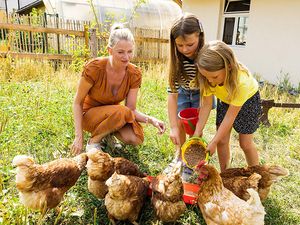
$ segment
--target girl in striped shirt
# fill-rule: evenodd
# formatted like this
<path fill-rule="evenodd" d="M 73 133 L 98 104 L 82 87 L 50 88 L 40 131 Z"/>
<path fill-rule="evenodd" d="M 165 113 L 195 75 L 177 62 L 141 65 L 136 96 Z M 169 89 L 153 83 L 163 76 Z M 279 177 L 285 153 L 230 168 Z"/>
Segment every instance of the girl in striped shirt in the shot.
<path fill-rule="evenodd" d="M 170 127 L 170 139 L 176 146 L 177 151 L 175 160 L 170 165 L 180 159 L 180 148 L 186 140 L 186 134 L 182 122 L 178 119 L 178 114 L 181 110 L 192 107 L 197 108 L 199 107 L 200 97 L 199 99 L 200 94 L 198 82 L 196 76 L 197 72 L 197 68 L 194 61 L 199 51 L 204 46 L 204 33 L 202 25 L 196 16 L 192 14 L 184 14 L 176 21 L 171 28 L 170 37 L 170 53 L 169 76 L 168 99 L 168 112 Z M 183 167 L 183 179 L 186 180 L 185 175 L 187 176 L 193 172 L 186 167 Z"/>

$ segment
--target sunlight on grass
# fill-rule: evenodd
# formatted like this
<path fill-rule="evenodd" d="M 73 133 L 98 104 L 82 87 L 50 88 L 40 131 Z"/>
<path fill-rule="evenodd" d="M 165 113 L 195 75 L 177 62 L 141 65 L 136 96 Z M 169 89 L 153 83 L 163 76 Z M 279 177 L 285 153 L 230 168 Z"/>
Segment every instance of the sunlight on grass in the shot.
<path fill-rule="evenodd" d="M 9 58 L 0 60 L 0 199 L 0 224 L 36 224 L 40 217 L 40 213 L 26 209 L 20 204 L 18 195 L 15 185 L 15 170 L 10 163 L 16 154 L 27 154 L 33 156 L 39 164 L 58 158 L 71 156 L 68 146 L 73 142 L 74 133 L 72 110 L 72 104 L 78 81 L 81 75 L 70 70 L 67 65 L 63 65 L 56 72 L 51 64 L 45 62 L 17 61 Z M 266 224 L 300 224 L 300 200 L 298 196 L 300 192 L 300 149 L 300 109 L 292 109 L 272 108 L 269 113 L 271 127 L 261 126 L 255 134 L 255 140 L 260 154 L 261 162 L 281 165 L 290 170 L 290 175 L 272 186 L 272 190 L 267 200 L 263 203 L 267 210 Z M 43 219 L 43 224 L 109 224 L 109 222 L 103 201 L 98 200 L 88 192 L 86 171 L 84 172 L 75 186 L 68 191 L 64 200 L 60 205 L 60 211 L 51 210 Z M 120 154 L 140 165 L 141 169 L 151 175 L 155 175 L 161 172 L 172 159 L 175 150 L 168 137 L 169 129 L 164 135 L 158 136 L 154 127 L 144 125 L 145 135 L 145 142 L 139 147 L 126 146 Z M 143 81 L 139 96 L 138 109 L 146 114 L 154 116 L 168 123 L 167 116 L 167 94 L 166 90 L 168 81 L 166 68 L 166 64 L 151 64 L 143 67 Z M 300 102 L 300 97 L 281 92 L 274 86 L 266 85 L 261 88 L 262 98 L 273 99 L 277 102 Z M 180 219 L 179 224 L 205 224 L 200 211 L 196 206 L 189 206 L 187 211 Z M 244 155 L 238 144 L 237 134 L 233 131 L 231 143 L 232 153 L 232 166 L 246 166 Z M 150 201 L 147 201 L 140 219 L 140 224 L 162 224 L 155 220 Z M 215 132 L 215 110 L 213 110 L 205 130 L 205 139 L 210 140 Z M 216 154 L 212 159 L 213 165 L 219 166 Z"/>

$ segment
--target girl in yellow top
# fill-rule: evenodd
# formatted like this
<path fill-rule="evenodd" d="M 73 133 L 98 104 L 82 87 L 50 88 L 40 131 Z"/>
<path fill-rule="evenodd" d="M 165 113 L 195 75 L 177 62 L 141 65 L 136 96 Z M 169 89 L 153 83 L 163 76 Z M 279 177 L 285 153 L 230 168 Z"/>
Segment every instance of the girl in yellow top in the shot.
<path fill-rule="evenodd" d="M 201 136 L 205 125 L 209 116 L 212 104 L 212 98 L 208 96 L 214 95 L 218 98 L 217 109 L 217 120 L 216 118 L 217 132 L 207 147 L 212 155 L 217 148 L 221 172 L 229 166 L 230 156 L 229 142 L 232 126 L 239 134 L 239 140 L 240 146 L 243 150 L 248 164 L 250 166 L 258 165 L 259 162 L 258 155 L 253 139 L 253 134 L 259 126 L 259 117 L 261 113 L 261 105 L 260 96 L 258 90 L 258 83 L 245 66 L 238 62 L 231 48 L 221 41 L 213 41 L 204 46 L 199 53 L 196 62 L 198 68 L 199 74 L 200 90 L 202 98 L 202 105 L 199 114 L 199 120 L 196 126 L 194 136 Z"/>

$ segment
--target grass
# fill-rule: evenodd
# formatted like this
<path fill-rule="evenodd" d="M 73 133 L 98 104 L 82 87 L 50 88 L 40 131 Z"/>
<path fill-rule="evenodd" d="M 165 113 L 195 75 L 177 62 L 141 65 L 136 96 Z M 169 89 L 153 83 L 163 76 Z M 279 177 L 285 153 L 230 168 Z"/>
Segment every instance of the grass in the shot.
<path fill-rule="evenodd" d="M 80 74 L 63 68 L 58 71 L 54 71 L 50 64 L 26 61 L 14 61 L 10 59 L 1 59 L 0 64 L 0 188 L 0 224 L 35 224 L 39 221 L 43 224 L 109 224 L 103 201 L 95 198 L 87 189 L 87 177 L 85 171 L 76 185 L 69 190 L 60 206 L 60 211 L 51 210 L 44 218 L 40 219 L 40 213 L 26 208 L 19 202 L 18 193 L 15 186 L 15 170 L 11 164 L 13 157 L 19 154 L 25 154 L 32 155 L 38 163 L 44 163 L 57 158 L 70 156 L 69 145 L 73 142 L 74 132 L 71 106 Z M 261 162 L 281 165 L 290 170 L 290 175 L 274 185 L 267 200 L 263 202 L 267 213 L 264 223 L 273 225 L 292 224 L 300 224 L 300 201 L 299 197 L 300 189 L 300 131 L 300 110 L 294 109 L 272 108 L 269 113 L 271 127 L 261 126 L 256 133 L 255 140 L 259 150 Z M 134 161 L 148 174 L 155 175 L 164 169 L 173 157 L 174 148 L 168 137 L 168 131 L 162 136 L 156 135 L 156 129 L 151 126 L 145 126 L 145 142 L 139 147 L 126 146 L 120 155 Z M 143 68 L 143 82 L 139 96 L 138 109 L 143 112 L 157 117 L 162 120 L 167 121 L 167 96 L 166 92 L 167 78 L 164 64 L 152 64 Z M 275 102 L 300 102 L 299 97 L 292 97 L 272 86 L 264 86 L 261 90 L 262 97 L 275 99 Z M 176 224 L 205 224 L 197 206 L 188 206 L 187 210 Z M 237 134 L 233 132 L 231 141 L 232 151 L 232 166 L 245 166 L 244 156 L 238 145 Z M 155 219 L 149 200 L 147 200 L 140 217 L 140 224 L 162 224 Z M 214 121 L 216 116 L 213 110 L 205 131 L 205 137 L 209 140 L 214 134 L 215 130 Z M 213 156 L 213 163 L 218 166 L 217 157 Z M 119 224 L 129 224 L 124 221 Z"/>

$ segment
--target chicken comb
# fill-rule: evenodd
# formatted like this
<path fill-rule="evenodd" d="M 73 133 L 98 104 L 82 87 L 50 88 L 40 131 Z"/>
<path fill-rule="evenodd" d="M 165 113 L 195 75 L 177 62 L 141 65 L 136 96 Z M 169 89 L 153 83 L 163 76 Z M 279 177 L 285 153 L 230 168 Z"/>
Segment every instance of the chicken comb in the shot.
<path fill-rule="evenodd" d="M 207 161 L 203 160 L 202 159 L 196 167 L 198 169 L 199 169 L 203 166 L 207 164 Z"/>

